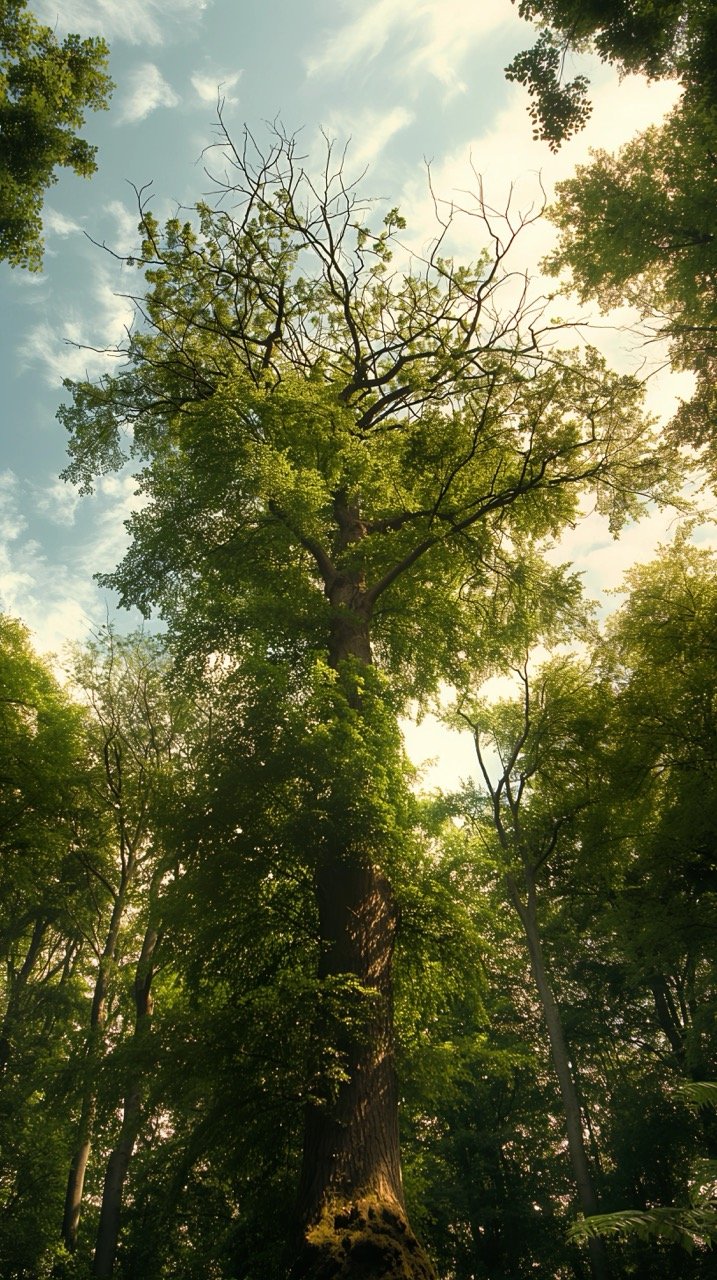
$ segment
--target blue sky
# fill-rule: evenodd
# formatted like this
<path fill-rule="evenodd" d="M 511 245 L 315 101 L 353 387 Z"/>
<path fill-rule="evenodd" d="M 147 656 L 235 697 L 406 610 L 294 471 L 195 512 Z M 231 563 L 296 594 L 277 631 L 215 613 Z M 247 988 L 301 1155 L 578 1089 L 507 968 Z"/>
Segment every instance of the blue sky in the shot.
<path fill-rule="evenodd" d="M 357 173 L 368 166 L 363 190 L 403 210 L 414 244 L 426 244 L 435 227 L 425 165 L 430 160 L 434 189 L 448 200 L 475 184 L 475 173 L 482 173 L 491 203 L 505 201 L 511 181 L 520 208 L 536 199 L 538 170 L 547 189 L 587 158 L 589 146 L 616 147 L 669 108 L 676 96 L 674 85 L 618 79 L 609 69 L 590 62 L 595 107 L 590 127 L 555 157 L 531 138 L 525 92 L 504 79 L 503 68 L 517 51 L 531 43 L 531 31 L 508 0 L 155 0 L 31 0 L 31 7 L 56 30 L 105 35 L 111 47 L 111 72 L 117 86 L 109 111 L 90 115 L 84 135 L 98 146 L 99 171 L 90 182 L 65 174 L 47 195 L 45 220 L 47 249 L 44 273 L 36 276 L 0 265 L 0 318 L 3 403 L 0 425 L 0 608 L 24 619 L 40 648 L 58 651 L 67 640 L 81 639 L 115 607 L 110 597 L 95 586 L 92 574 L 113 568 L 124 547 L 123 521 L 133 500 L 132 476 L 106 477 L 88 499 L 57 479 L 65 460 L 63 430 L 55 419 L 63 378 L 97 374 L 113 362 L 95 351 L 118 342 L 133 315 L 124 293 L 140 280 L 86 237 L 125 253 L 135 244 L 136 205 L 130 184 L 153 183 L 153 208 L 160 217 L 192 203 L 209 189 L 201 151 L 213 141 L 218 92 L 223 98 L 225 122 L 238 135 L 245 121 L 260 140 L 267 121 L 279 116 L 288 131 L 300 129 L 307 154 L 317 154 L 322 130 L 343 142 L 350 136 L 349 166 Z M 669 516 L 661 515 L 634 528 L 617 547 L 595 518 L 569 537 L 565 551 L 585 572 L 592 591 L 617 583 L 623 566 L 649 555 L 657 540 L 668 535 Z M 534 269 L 552 239 L 547 223 L 525 236 L 515 266 Z M 452 247 L 459 256 L 474 257 L 481 249 L 474 222 L 457 223 Z M 614 362 L 633 367 L 639 358 L 619 336 L 605 332 L 602 341 Z M 680 384 L 665 378 L 651 386 L 651 404 L 667 413 Z M 121 626 L 137 621 L 121 614 Z"/>

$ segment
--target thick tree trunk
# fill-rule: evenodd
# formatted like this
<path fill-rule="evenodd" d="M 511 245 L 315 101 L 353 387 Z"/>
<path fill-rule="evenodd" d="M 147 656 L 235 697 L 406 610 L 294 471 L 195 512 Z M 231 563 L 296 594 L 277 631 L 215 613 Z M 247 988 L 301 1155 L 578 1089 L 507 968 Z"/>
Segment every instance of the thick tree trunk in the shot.
<path fill-rule="evenodd" d="M 320 936 L 319 979 L 351 974 L 366 992 L 357 1025 L 340 1028 L 337 1039 L 347 1077 L 328 1098 L 307 1108 L 298 1204 L 303 1239 L 291 1274 L 298 1280 L 435 1280 L 435 1272 L 411 1230 L 406 1215 L 399 1154 L 397 1081 L 395 1077 L 391 970 L 398 915 L 391 887 L 383 873 L 353 850 L 349 832 L 346 845 L 327 856 L 315 874 Z M 331 634 L 330 661 L 337 670 L 346 658 L 371 664 L 370 610 L 359 582 L 337 578 L 326 591 L 335 611 Z"/>
<path fill-rule="evenodd" d="M 124 1185 L 142 1120 L 142 1084 L 141 1067 L 137 1064 L 126 1085 L 121 1128 L 117 1143 L 110 1155 L 107 1166 L 93 1264 L 93 1275 L 101 1280 L 111 1280 L 119 1235 Z M 145 1032 L 152 1012 L 151 984 L 154 972 L 154 955 L 158 939 L 158 930 L 152 923 L 146 930 L 134 980 L 135 1020 L 133 1040 L 136 1047 Z"/>
<path fill-rule="evenodd" d="M 317 872 L 316 883 L 321 936 L 325 944 L 319 964 L 319 978 L 345 974 L 355 975 L 371 992 L 369 1011 L 359 1030 L 349 1030 L 340 1037 L 348 1080 L 342 1085 L 330 1110 L 323 1105 L 310 1108 L 307 1117 L 300 1201 L 305 1220 L 315 1219 L 327 1194 L 341 1196 L 356 1186 L 401 1208 L 403 1204 L 398 1138 L 397 1093 L 393 1057 L 391 990 L 391 964 L 396 928 L 396 912 L 389 884 L 374 868 L 348 862 L 328 865 Z"/>
<path fill-rule="evenodd" d="M 339 1037 L 347 1078 L 330 1102 L 308 1106 L 299 1197 L 300 1217 L 306 1227 L 305 1248 L 294 1275 L 315 1278 L 366 1276 L 427 1280 L 435 1274 L 408 1226 L 400 1169 L 397 1084 L 395 1075 L 392 1018 L 391 964 L 398 917 L 389 883 L 373 866 L 338 860 L 322 867 L 316 877 L 322 947 L 319 977 L 353 974 L 369 992 L 366 1014 L 359 1027 L 347 1030 Z"/>
<path fill-rule="evenodd" d="M 565 1118 L 570 1159 L 581 1209 L 586 1217 L 600 1212 L 584 1142 L 581 1111 L 578 1094 L 573 1076 L 559 1009 L 555 1000 L 545 966 L 538 925 L 534 882 L 531 874 L 526 871 L 527 901 L 522 900 L 514 881 L 508 882 L 511 896 L 523 926 L 529 953 L 532 972 L 537 986 L 547 1029 L 553 1062 L 558 1079 Z M 603 1242 L 599 1239 L 590 1239 L 589 1246 L 591 1271 L 594 1280 L 609 1280 L 609 1270 Z"/>

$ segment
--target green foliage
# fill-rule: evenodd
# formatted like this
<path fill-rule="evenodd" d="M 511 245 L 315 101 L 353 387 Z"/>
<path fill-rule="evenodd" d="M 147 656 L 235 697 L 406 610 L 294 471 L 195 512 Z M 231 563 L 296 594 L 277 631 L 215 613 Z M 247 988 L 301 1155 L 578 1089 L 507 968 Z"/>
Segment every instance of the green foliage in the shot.
<path fill-rule="evenodd" d="M 524 574 L 523 559 L 577 516 L 581 493 L 589 489 L 615 529 L 639 510 L 642 493 L 665 494 L 665 462 L 641 413 L 641 391 L 633 379 L 613 375 L 596 351 L 540 354 L 533 313 L 499 315 L 507 239 L 490 268 L 485 257 L 466 268 L 435 256 L 428 264 L 388 270 L 397 219 L 366 239 L 368 212 L 335 172 L 317 196 L 296 164 L 294 143 L 281 137 L 255 174 L 244 157 L 236 214 L 198 207 L 199 227 L 172 220 L 163 232 L 148 214 L 145 219 L 146 323 L 129 340 L 126 367 L 115 376 L 71 386 L 75 403 L 59 411 L 70 433 L 69 477 L 89 489 L 95 476 L 137 458 L 144 505 L 130 520 L 131 547 L 122 565 L 104 580 L 145 611 L 158 607 L 186 654 L 232 653 L 258 644 L 296 664 L 330 647 L 330 634 L 351 611 L 330 602 L 340 582 L 355 584 L 369 614 L 374 657 L 389 677 L 395 708 L 407 696 L 425 697 L 457 672 L 463 653 L 478 656 L 477 615 L 488 616 L 496 580 Z"/>
<path fill-rule="evenodd" d="M 542 31 L 534 47 L 517 55 L 506 70 L 506 78 L 527 86 L 532 99 L 529 112 L 533 125 L 533 139 L 546 141 L 552 151 L 557 151 L 564 140 L 585 125 L 591 113 L 591 106 L 587 99 L 588 79 L 580 74 L 567 84 L 562 81 L 562 70 L 566 50 L 560 46 L 551 31 Z"/>
<path fill-rule="evenodd" d="M 592 1238 L 608 1235 L 616 1235 L 623 1238 L 633 1236 L 646 1242 L 662 1239 L 678 1244 L 689 1253 L 700 1247 L 717 1239 L 717 1212 L 710 1202 L 705 1208 L 699 1203 L 693 1208 L 657 1208 L 650 1210 L 626 1210 L 592 1216 L 578 1221 L 570 1230 L 570 1239 L 576 1242 L 585 1242 Z"/>
<path fill-rule="evenodd" d="M 126 1187 L 119 1275 L 256 1280 L 282 1275 L 307 1104 L 328 1114 L 346 1082 L 350 1047 L 371 1029 L 378 991 L 352 973 L 316 978 L 322 944 L 314 881 L 329 865 L 368 862 L 390 877 L 400 911 L 395 992 L 407 1186 L 413 1213 L 447 1276 L 528 1279 L 536 1269 L 562 1276 L 575 1256 L 563 1238 L 572 1204 L 559 1101 L 517 917 L 504 911 L 509 879 L 538 886 L 545 955 L 561 1001 L 609 1205 L 680 1202 L 700 1123 L 670 1092 L 678 1068 L 702 1081 L 714 1051 L 712 968 L 696 954 L 713 926 L 712 887 L 703 860 L 713 826 L 710 678 L 712 595 L 706 563 L 685 549 L 633 578 L 630 602 L 594 662 L 559 652 L 535 673 L 520 665 L 530 645 L 594 639 L 574 574 L 548 565 L 544 552 L 589 494 L 617 528 L 670 483 L 632 379 L 614 376 L 594 351 L 541 353 L 535 311 L 501 320 L 504 247 L 464 268 L 439 257 L 401 269 L 392 262 L 400 214 L 377 220 L 335 173 L 307 209 L 308 187 L 291 141 L 282 137 L 255 170 L 240 151 L 232 214 L 199 206 L 195 223 L 143 221 L 147 294 L 119 374 L 72 388 L 70 475 L 88 488 L 101 472 L 133 462 L 145 503 L 132 519 L 130 552 L 110 581 L 146 611 L 157 608 L 169 621 L 178 662 L 170 675 L 162 643 L 105 636 L 74 663 L 84 702 L 74 740 L 94 798 L 70 865 L 79 929 L 58 910 L 52 935 L 72 951 L 71 982 L 47 1034 L 47 1059 L 26 1052 L 32 1098 L 18 1096 L 15 1166 L 48 1187 L 40 1239 L 46 1252 L 83 1089 L 95 1092 L 88 1226 L 129 1081 L 141 1081 L 141 1125 Z M 518 668 L 521 696 L 496 705 L 471 694 L 460 706 L 484 750 L 486 788 L 467 791 L 458 825 L 455 798 L 426 805 L 414 798 L 396 719 L 410 697 L 433 698 L 442 681 Z M 138 1034 L 132 1004 L 138 945 L 149 921 L 158 927 L 153 1009 Z M 106 1006 L 99 1054 L 88 1052 L 88 993 L 102 973 Z M 671 1045 L 658 1016 L 660 981 L 691 1016 Z M 52 1135 L 42 1156 L 23 1154 L 41 1115 Z M 32 1213 L 13 1206 L 20 1249 L 29 1250 Z M 669 876 L 679 885 L 671 934 L 665 927 Z M 15 890 L 19 909 L 35 902 L 29 878 Z M 67 1271 L 81 1272 L 89 1253 L 84 1242 Z M 112 905 L 121 921 L 109 955 Z M 38 912 L 25 923 L 26 956 Z M 655 1280 L 642 1255 L 640 1280 Z"/>
<path fill-rule="evenodd" d="M 714 335 L 717 318 L 714 296 L 715 252 L 715 198 L 717 194 L 714 155 L 717 142 L 717 114 L 707 108 L 682 106 L 669 116 L 664 125 L 647 130 L 614 156 L 598 151 L 588 166 L 579 166 L 574 177 L 558 185 L 558 201 L 550 212 L 561 233 L 559 245 L 546 264 L 553 273 L 568 270 L 570 282 L 582 299 L 595 298 L 604 310 L 624 302 L 636 306 L 652 330 L 669 338 L 673 367 L 696 374 L 696 393 L 679 409 L 673 428 L 676 438 L 706 450 L 707 465 L 714 466 L 713 436 L 715 368 Z"/>
<path fill-rule="evenodd" d="M 42 1260 L 52 1248 L 57 1234 L 65 1178 L 64 1157 L 70 1131 L 63 1077 L 73 1048 L 73 1028 L 83 1006 L 85 990 L 86 939 L 94 921 L 94 869 L 101 865 L 107 830 L 93 796 L 91 767 L 85 755 L 85 718 L 82 711 L 59 686 L 47 663 L 35 656 L 24 628 L 11 618 L 0 617 L 0 932 L 0 1206 L 0 1272 L 10 1278 L 42 1273 Z"/>
<path fill-rule="evenodd" d="M 42 228 L 42 206 L 46 189 L 57 181 L 56 168 L 68 167 L 81 176 L 90 176 L 96 169 L 95 148 L 79 136 L 87 107 L 95 110 L 106 107 L 113 85 L 107 74 L 108 48 L 100 38 L 83 39 L 69 34 L 60 45 L 51 27 L 40 25 L 26 7 L 26 0 L 0 0 L 0 213 L 0 258 L 35 271 L 41 268 L 43 251 Z"/>
<path fill-rule="evenodd" d="M 584 0 L 517 0 L 520 16 L 544 26 L 534 47 L 516 56 L 507 69 L 508 77 L 527 86 L 533 100 L 530 109 L 536 136 L 545 140 L 553 150 L 584 125 L 590 113 L 585 76 L 578 76 L 568 84 L 563 83 L 564 60 L 571 50 L 593 49 L 604 61 L 615 63 L 622 72 L 639 72 L 652 79 L 670 77 L 679 79 L 692 103 L 712 110 L 717 104 L 717 79 L 713 59 L 717 20 L 713 5 L 696 0 Z"/>

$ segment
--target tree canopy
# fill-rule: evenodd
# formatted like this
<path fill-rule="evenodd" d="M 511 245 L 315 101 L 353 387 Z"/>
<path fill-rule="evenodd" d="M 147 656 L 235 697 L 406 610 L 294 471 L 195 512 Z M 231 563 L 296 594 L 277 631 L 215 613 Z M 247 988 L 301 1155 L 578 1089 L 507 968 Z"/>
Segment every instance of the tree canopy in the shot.
<path fill-rule="evenodd" d="M 46 189 L 57 181 L 57 168 L 69 168 L 82 177 L 96 172 L 95 148 L 79 135 L 87 108 L 95 110 L 106 107 L 113 85 L 106 71 L 109 53 L 106 43 L 98 36 L 82 40 L 76 35 L 67 35 L 61 44 L 52 29 L 37 22 L 24 0 L 0 0 L 0 256 L 14 266 L 23 266 L 35 271 L 43 266 L 42 209 Z"/>
<path fill-rule="evenodd" d="M 714 63 L 717 16 L 711 3 L 695 0 L 591 0 L 518 0 L 519 15 L 543 26 L 534 48 L 517 55 L 506 70 L 509 78 L 527 86 L 533 100 L 530 109 L 535 137 L 546 141 L 553 150 L 584 125 L 592 110 L 587 96 L 589 81 L 582 73 L 567 83 L 563 77 L 566 58 L 570 51 L 591 50 L 626 73 L 639 72 L 651 79 L 667 77 L 677 79 L 683 86 L 691 108 L 700 106 L 712 113 L 717 105 L 717 76 Z"/>

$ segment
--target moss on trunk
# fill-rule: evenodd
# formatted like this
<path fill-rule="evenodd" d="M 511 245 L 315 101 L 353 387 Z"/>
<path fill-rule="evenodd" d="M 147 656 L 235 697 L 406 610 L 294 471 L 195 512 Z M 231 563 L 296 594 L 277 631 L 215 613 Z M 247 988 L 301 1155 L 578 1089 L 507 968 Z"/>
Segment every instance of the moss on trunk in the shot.
<path fill-rule="evenodd" d="M 410 1228 L 403 1210 L 398 1204 L 390 1205 L 368 1195 L 353 1202 L 334 1200 L 325 1206 L 319 1219 L 307 1230 L 300 1255 L 291 1273 L 292 1280 L 437 1280 L 436 1272 Z"/>

